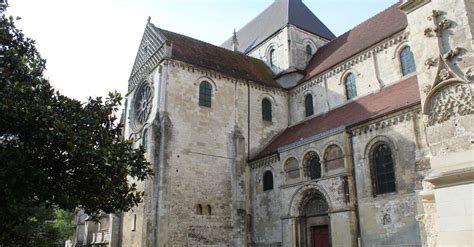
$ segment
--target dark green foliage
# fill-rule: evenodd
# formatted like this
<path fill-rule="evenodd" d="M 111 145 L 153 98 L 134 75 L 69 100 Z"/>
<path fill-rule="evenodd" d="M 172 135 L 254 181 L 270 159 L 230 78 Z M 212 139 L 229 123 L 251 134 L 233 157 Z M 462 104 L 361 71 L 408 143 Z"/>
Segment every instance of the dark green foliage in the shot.
<path fill-rule="evenodd" d="M 121 137 L 121 127 L 117 122 L 115 117 L 122 98 L 118 93 L 110 93 L 108 98 L 91 98 L 85 103 L 66 97 L 55 91 L 43 76 L 45 61 L 36 50 L 34 41 L 25 37 L 22 32 L 15 27 L 13 19 L 2 16 L 0 22 L 0 176 L 0 244 L 18 243 L 27 246 L 41 246 L 41 237 L 36 238 L 39 242 L 34 244 L 30 238 L 43 225 L 48 224 L 43 220 L 52 218 L 42 212 L 53 212 L 52 207 L 72 211 L 77 207 L 81 207 L 89 214 L 93 215 L 102 211 L 107 213 L 128 210 L 142 200 L 143 193 L 136 191 L 136 184 L 129 184 L 127 178 L 132 178 L 136 181 L 142 181 L 148 178 L 152 173 L 149 163 L 144 159 L 144 149 L 132 149 L 132 141 L 123 141 Z"/>

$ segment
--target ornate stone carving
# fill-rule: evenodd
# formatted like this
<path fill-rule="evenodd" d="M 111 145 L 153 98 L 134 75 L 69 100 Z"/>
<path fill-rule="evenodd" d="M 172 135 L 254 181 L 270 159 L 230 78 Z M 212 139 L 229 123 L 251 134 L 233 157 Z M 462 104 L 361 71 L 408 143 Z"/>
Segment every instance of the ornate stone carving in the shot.
<path fill-rule="evenodd" d="M 442 15 L 442 12 L 437 10 L 432 10 L 432 15 L 428 16 L 427 18 L 429 21 L 434 20 L 435 20 L 440 16 Z"/>
<path fill-rule="evenodd" d="M 424 92 L 427 96 L 431 91 L 432 89 L 432 85 L 426 85 L 424 89 Z"/>
<path fill-rule="evenodd" d="M 474 67 L 470 67 L 466 72 L 465 74 L 467 79 L 473 81 L 474 79 Z"/>
<path fill-rule="evenodd" d="M 451 72 L 446 69 L 441 69 L 443 70 L 440 70 L 439 74 L 439 78 L 443 81 L 447 80 L 451 78 L 452 78 L 452 76 Z"/>
<path fill-rule="evenodd" d="M 474 106 L 471 89 L 470 89 L 469 85 L 459 82 L 447 85 L 439 90 L 430 97 L 428 105 L 428 116 L 427 125 L 430 126 L 441 123 L 450 119 L 455 116 L 462 116 L 469 115 L 474 113 Z"/>
<path fill-rule="evenodd" d="M 462 50 L 460 47 L 456 47 L 455 49 L 451 50 L 444 55 L 444 58 L 448 60 L 449 61 L 453 60 L 456 56 L 460 55 L 460 54 Z"/>
<path fill-rule="evenodd" d="M 425 62 L 425 64 L 429 70 L 432 67 L 436 66 L 438 63 L 438 58 L 428 58 Z"/>
<path fill-rule="evenodd" d="M 433 30 L 436 32 L 437 36 L 441 36 L 443 31 L 451 27 L 452 24 L 450 20 L 445 19 L 441 21 L 437 24 L 437 27 Z"/>
<path fill-rule="evenodd" d="M 434 36 L 433 33 L 434 32 L 432 28 L 426 28 L 424 31 L 424 35 L 427 37 L 432 37 Z"/>
<path fill-rule="evenodd" d="M 153 101 L 153 89 L 150 83 L 145 81 L 140 85 L 135 94 L 131 111 L 131 115 L 132 125 L 136 131 L 141 129 L 148 119 L 151 112 Z"/>

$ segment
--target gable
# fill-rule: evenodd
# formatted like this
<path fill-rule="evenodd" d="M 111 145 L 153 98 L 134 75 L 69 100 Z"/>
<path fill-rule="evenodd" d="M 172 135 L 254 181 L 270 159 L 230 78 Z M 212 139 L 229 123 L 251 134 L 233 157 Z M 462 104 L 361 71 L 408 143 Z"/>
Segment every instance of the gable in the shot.
<path fill-rule="evenodd" d="M 132 91 L 134 87 L 154 69 L 155 69 L 163 58 L 165 54 L 165 50 L 166 38 L 155 30 L 152 24 L 148 23 L 146 26 L 135 60 L 130 76 L 129 80 L 129 84 L 128 91 Z"/>

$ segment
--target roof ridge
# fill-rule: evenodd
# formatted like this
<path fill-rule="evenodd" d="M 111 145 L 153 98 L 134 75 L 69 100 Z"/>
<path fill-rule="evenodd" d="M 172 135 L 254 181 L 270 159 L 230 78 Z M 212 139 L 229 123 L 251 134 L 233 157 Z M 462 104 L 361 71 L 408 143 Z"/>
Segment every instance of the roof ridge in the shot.
<path fill-rule="evenodd" d="M 155 26 L 157 25 L 152 24 L 154 27 L 155 28 L 162 32 L 167 32 L 172 34 L 175 35 L 187 38 L 187 39 L 191 39 L 198 42 L 211 46 L 214 48 L 217 48 L 226 52 L 230 54 L 234 54 L 238 55 L 255 60 L 261 61 L 261 60 L 250 56 L 240 52 L 235 52 L 220 46 L 215 45 L 208 42 L 204 41 L 182 34 L 165 29 Z M 166 37 L 166 33 L 164 33 L 165 38 Z"/>

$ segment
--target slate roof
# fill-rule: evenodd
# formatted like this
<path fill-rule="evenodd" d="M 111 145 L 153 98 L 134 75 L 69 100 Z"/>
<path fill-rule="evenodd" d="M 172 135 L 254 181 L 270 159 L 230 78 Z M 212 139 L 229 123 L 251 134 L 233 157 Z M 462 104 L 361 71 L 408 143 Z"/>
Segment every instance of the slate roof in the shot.
<path fill-rule="evenodd" d="M 239 45 L 239 51 L 244 53 L 248 52 L 287 25 L 291 24 L 299 28 L 329 40 L 335 39 L 335 35 L 313 14 L 301 0 L 275 0 L 273 4 L 271 5 L 241 29 L 237 33 Z M 223 48 L 232 49 L 232 38 L 230 38 L 222 44 Z"/>
<path fill-rule="evenodd" d="M 413 76 L 382 89 L 378 92 L 362 97 L 333 110 L 329 112 L 288 128 L 279 135 L 254 158 L 251 160 L 257 160 L 277 152 L 278 148 L 288 145 L 325 132 L 331 130 L 341 127 L 348 127 L 363 123 L 406 108 L 420 104 L 420 98 L 417 77 Z"/>
<path fill-rule="evenodd" d="M 171 58 L 180 61 L 219 72 L 220 72 L 233 77 L 249 80 L 266 86 L 282 88 L 273 78 L 273 74 L 270 68 L 261 60 L 247 56 L 243 54 L 235 52 L 195 39 L 179 34 L 152 26 L 157 30 L 157 31 L 165 36 L 167 40 L 171 42 L 172 46 L 172 53 Z"/>
<path fill-rule="evenodd" d="M 398 8 L 399 2 L 380 13 L 340 36 L 319 49 L 317 51 L 308 65 L 306 69 L 306 76 L 300 81 L 303 82 L 323 72 L 340 63 L 380 42 L 394 34 L 403 30 L 407 27 L 407 19 L 405 14 L 400 10 Z"/>

